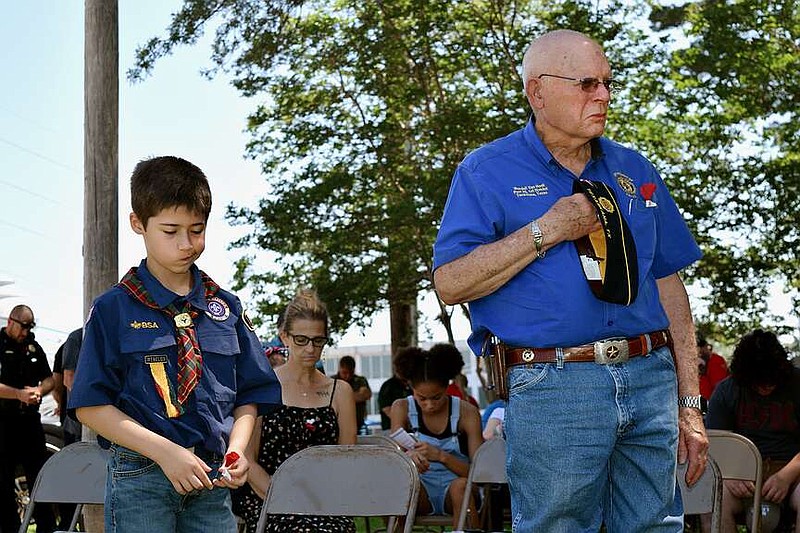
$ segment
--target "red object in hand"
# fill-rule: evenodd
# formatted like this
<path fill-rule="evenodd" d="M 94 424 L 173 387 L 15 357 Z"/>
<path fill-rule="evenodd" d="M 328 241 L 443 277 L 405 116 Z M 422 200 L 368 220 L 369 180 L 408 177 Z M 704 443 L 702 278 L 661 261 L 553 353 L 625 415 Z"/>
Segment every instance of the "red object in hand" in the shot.
<path fill-rule="evenodd" d="M 240 457 L 238 453 L 236 452 L 229 452 L 229 453 L 225 455 L 225 460 L 224 465 L 225 467 L 229 467 L 233 465 Z"/>

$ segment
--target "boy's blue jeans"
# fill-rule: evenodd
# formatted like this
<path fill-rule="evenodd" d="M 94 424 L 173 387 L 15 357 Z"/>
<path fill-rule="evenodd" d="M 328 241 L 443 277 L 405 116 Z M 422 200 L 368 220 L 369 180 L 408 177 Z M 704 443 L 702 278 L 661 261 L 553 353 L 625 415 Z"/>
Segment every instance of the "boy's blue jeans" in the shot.
<path fill-rule="evenodd" d="M 152 460 L 134 451 L 118 445 L 111 445 L 105 499 L 105 532 L 110 533 L 204 533 L 213 532 L 236 533 L 237 527 L 231 508 L 230 490 L 226 488 L 203 489 L 184 495 L 177 493 L 159 466 Z M 212 469 L 212 474 L 220 466 L 223 456 L 197 453 Z"/>
<path fill-rule="evenodd" d="M 608 533 L 653 532 L 679 532 L 683 530 L 682 506 L 676 485 L 677 423 L 677 387 L 674 361 L 669 348 L 663 347 L 646 356 L 634 357 L 624 364 L 602 365 L 591 363 L 540 364 L 514 367 L 509 371 L 509 400 L 504 422 L 508 446 L 507 468 L 512 499 L 513 531 L 521 533 L 540 532 L 557 533 L 596 532 L 604 521 Z"/>

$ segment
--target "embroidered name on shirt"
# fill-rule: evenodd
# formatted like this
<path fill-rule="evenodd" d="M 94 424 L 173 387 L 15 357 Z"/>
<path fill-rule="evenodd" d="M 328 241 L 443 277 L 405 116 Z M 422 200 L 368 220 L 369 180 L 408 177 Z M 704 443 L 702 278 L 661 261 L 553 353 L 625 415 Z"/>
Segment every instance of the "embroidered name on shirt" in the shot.
<path fill-rule="evenodd" d="M 149 355 L 145 355 L 144 360 L 146 364 L 164 364 L 168 362 L 168 358 L 167 355 L 153 354 Z"/>
<path fill-rule="evenodd" d="M 134 329 L 159 329 L 159 326 L 157 322 L 147 321 L 132 321 L 129 326 Z"/>
<path fill-rule="evenodd" d="M 521 186 L 514 186 L 512 189 L 513 194 L 518 197 L 530 197 L 545 196 L 549 193 L 547 185 L 542 183 L 542 184 L 529 185 Z"/>

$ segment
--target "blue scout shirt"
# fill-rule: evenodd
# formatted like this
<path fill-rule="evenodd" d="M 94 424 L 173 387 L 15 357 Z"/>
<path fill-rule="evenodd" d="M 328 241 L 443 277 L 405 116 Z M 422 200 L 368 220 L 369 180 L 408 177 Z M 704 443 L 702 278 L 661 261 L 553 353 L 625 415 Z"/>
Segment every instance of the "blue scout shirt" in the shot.
<path fill-rule="evenodd" d="M 196 308 L 204 310 L 195 319 L 197 336 L 203 359 L 201 379 L 186 404 L 186 413 L 176 418 L 167 418 L 164 400 L 158 394 L 149 362 L 166 360 L 166 372 L 171 387 L 177 392 L 177 347 L 173 320 L 163 312 L 147 307 L 116 286 L 96 299 L 87 322 L 73 388 L 69 401 L 69 409 L 91 406 L 113 405 L 148 429 L 184 447 L 197 446 L 219 454 L 225 453 L 233 423 L 233 409 L 241 405 L 257 404 L 261 415 L 282 402 L 280 385 L 266 358 L 237 297 L 223 290 L 218 292 L 211 306 L 205 299 L 205 291 L 197 267 L 193 266 L 191 271 L 194 278 L 193 289 L 185 298 Z M 164 287 L 146 268 L 146 262 L 142 261 L 137 272 L 143 284 L 159 306 L 164 306 L 176 299 L 184 299 Z M 99 437 L 99 442 L 107 448 L 108 440 Z"/>
<path fill-rule="evenodd" d="M 668 319 L 659 301 L 656 280 L 677 272 L 700 258 L 701 253 L 661 178 L 651 163 L 639 154 L 605 138 L 592 140 L 592 157 L 580 178 L 607 183 L 613 189 L 635 241 L 639 268 L 639 292 L 634 302 L 628 306 L 604 302 L 594 296 L 584 276 L 574 243 L 563 242 L 548 250 L 545 257 L 528 264 L 522 271 L 493 293 L 469 303 L 473 333 L 468 344 L 478 354 L 486 333 L 490 331 L 511 346 L 554 347 L 575 346 L 611 337 L 634 336 L 668 327 Z M 556 161 L 541 141 L 531 120 L 524 128 L 480 148 L 467 156 L 455 172 L 434 251 L 434 269 L 463 256 L 479 246 L 497 241 L 543 215 L 559 198 L 571 195 L 575 176 Z"/>

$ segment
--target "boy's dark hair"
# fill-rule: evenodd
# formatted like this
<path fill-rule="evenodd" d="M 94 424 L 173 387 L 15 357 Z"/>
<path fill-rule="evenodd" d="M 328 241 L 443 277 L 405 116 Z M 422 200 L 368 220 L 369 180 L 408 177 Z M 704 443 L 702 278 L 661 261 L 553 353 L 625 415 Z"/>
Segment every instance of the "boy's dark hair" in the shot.
<path fill-rule="evenodd" d="M 339 361 L 339 366 L 349 369 L 349 370 L 354 371 L 356 365 L 355 361 L 353 357 L 348 355 L 344 355 Z"/>
<path fill-rule="evenodd" d="M 730 367 L 732 379 L 741 387 L 752 388 L 756 386 L 781 386 L 789 381 L 792 375 L 792 363 L 788 360 L 786 351 L 774 333 L 757 329 L 744 335 L 737 345 L 733 353 Z"/>
<path fill-rule="evenodd" d="M 410 383 L 412 387 L 424 382 L 435 382 L 446 387 L 453 378 L 460 372 L 464 365 L 464 360 L 457 348 L 451 344 L 441 343 L 433 346 L 430 350 L 426 351 L 416 347 L 408 347 L 399 351 L 394 363 L 398 376 Z"/>
<path fill-rule="evenodd" d="M 207 221 L 210 213 L 212 202 L 210 189 L 206 176 L 197 166 L 181 158 L 173 156 L 160 156 L 140 161 L 136 166 L 131 177 L 131 202 L 133 211 L 146 229 L 148 220 L 165 209 L 183 207 L 192 212 L 201 215 Z"/>

